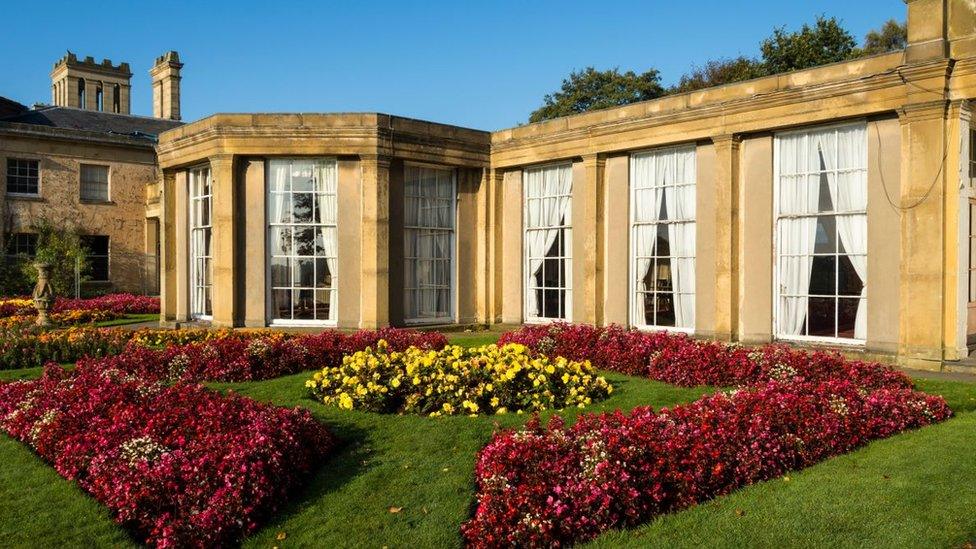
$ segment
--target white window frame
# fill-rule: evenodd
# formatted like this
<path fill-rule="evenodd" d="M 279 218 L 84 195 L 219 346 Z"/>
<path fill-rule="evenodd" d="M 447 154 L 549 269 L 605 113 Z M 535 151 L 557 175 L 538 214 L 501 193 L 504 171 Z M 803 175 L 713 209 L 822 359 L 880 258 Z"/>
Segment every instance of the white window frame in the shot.
<path fill-rule="evenodd" d="M 212 321 L 213 295 L 213 182 L 211 167 L 207 164 L 188 169 L 187 182 L 188 186 L 187 201 L 188 209 L 187 222 L 188 226 L 189 284 L 190 317 L 195 320 Z M 210 256 L 199 255 L 195 245 L 194 231 L 206 231 L 210 230 Z M 195 201 L 205 201 L 208 212 L 209 225 L 196 225 Z M 198 275 L 198 263 L 201 259 L 206 260 L 210 271 L 210 285 L 197 285 Z M 198 177 L 206 177 L 209 181 L 209 194 L 194 195 L 194 180 Z M 211 313 L 207 314 L 205 310 L 206 292 L 210 292 Z"/>
<path fill-rule="evenodd" d="M 865 127 L 865 137 L 867 137 L 867 120 L 859 120 L 823 125 L 813 126 L 778 132 L 773 135 L 773 234 L 772 239 L 773 255 L 772 328 L 773 339 L 779 341 L 826 344 L 850 347 L 863 347 L 866 343 L 866 339 L 845 338 L 822 336 L 780 334 L 779 323 L 781 302 L 780 281 L 780 252 L 778 248 L 779 220 L 785 217 L 816 217 L 826 215 L 836 216 L 841 215 L 863 215 L 867 218 L 867 210 L 847 211 L 839 213 L 835 210 L 802 215 L 781 215 L 779 210 L 780 196 L 780 137 L 795 134 L 806 134 L 820 131 L 859 127 Z M 838 296 L 839 279 L 838 268 L 835 264 L 834 299 L 843 298 L 853 298 L 853 296 Z M 867 183 L 869 158 L 864 159 L 865 186 Z M 838 314 L 838 307 L 835 307 L 835 333 L 837 332 Z M 866 291 L 864 295 L 864 303 L 867 308 L 870 294 Z M 865 147 L 865 156 L 869 156 L 868 147 Z M 833 255 L 839 259 L 839 255 L 836 251 Z M 813 297 L 831 297 L 817 295 Z M 809 289 L 806 294 L 809 300 Z M 862 281 L 866 286 L 868 281 Z M 813 175 L 811 172 L 804 175 Z"/>
<path fill-rule="evenodd" d="M 87 204 L 103 204 L 111 201 L 112 193 L 112 187 L 111 183 L 112 175 L 112 168 L 110 164 L 87 162 L 81 162 L 78 169 L 79 197 L 79 202 Z M 85 198 L 83 195 L 83 172 L 85 166 L 94 167 L 102 167 L 106 169 L 105 194 L 105 199 L 99 199 Z"/>
<path fill-rule="evenodd" d="M 574 186 L 572 180 L 573 162 L 556 162 L 524 168 L 522 172 L 522 202 L 523 210 L 522 237 L 522 258 L 523 264 L 522 273 L 524 324 L 547 324 L 557 322 L 572 322 L 573 314 L 573 205 L 572 195 Z M 561 318 L 530 316 L 529 311 L 529 294 L 533 289 L 529 283 L 530 277 L 529 272 L 531 260 L 540 258 L 530 258 L 527 243 L 529 231 L 528 224 L 528 199 L 527 172 L 537 170 L 555 169 L 553 168 L 569 168 L 571 181 L 569 195 L 559 195 L 569 197 L 569 203 L 567 213 L 570 220 L 569 224 L 556 227 L 541 227 L 532 230 L 545 230 L 551 228 L 559 228 L 563 230 L 564 245 L 564 254 L 558 257 L 564 264 L 564 271 L 563 286 L 537 288 L 535 289 L 561 290 L 564 314 Z M 540 259 L 545 263 L 545 257 Z"/>
<path fill-rule="evenodd" d="M 694 186 L 696 203 L 698 198 L 697 177 L 697 148 L 695 144 L 669 146 L 632 152 L 628 158 L 629 224 L 628 230 L 629 246 L 629 286 L 629 319 L 631 326 L 643 331 L 664 331 L 691 334 L 695 333 L 695 322 L 690 327 L 667 326 L 647 324 L 638 321 L 636 316 L 638 295 L 636 240 L 634 236 L 634 229 L 638 225 L 635 221 L 636 188 L 633 184 L 633 174 L 630 168 L 630 158 L 647 154 L 676 153 L 690 151 L 696 156 L 696 167 L 694 181 L 690 186 Z M 689 223 L 694 225 L 697 244 L 697 216 L 698 210 L 696 205 L 694 219 L 675 221 L 667 220 L 641 223 L 641 225 L 656 225 L 676 223 Z M 695 262 L 697 273 L 697 248 L 692 256 L 679 256 L 672 254 L 668 256 L 669 259 L 690 258 Z M 693 294 L 697 302 L 697 279 Z M 671 184 L 666 186 L 676 187 L 680 185 Z M 664 256 L 652 256 L 659 259 Z M 694 321 L 698 322 L 696 313 Z"/>
<path fill-rule="evenodd" d="M 403 197 L 404 217 L 403 235 L 404 243 L 404 276 L 403 280 L 404 302 L 404 324 L 413 326 L 452 323 L 457 323 L 457 279 L 457 257 L 458 221 L 457 169 L 447 166 L 419 163 L 404 163 L 404 193 Z M 407 195 L 406 190 L 406 170 L 410 167 L 447 171 L 451 172 L 452 188 L 451 192 L 452 202 L 452 223 L 450 243 L 449 271 L 450 275 L 449 299 L 450 309 L 448 316 L 438 317 L 419 317 L 415 318 L 407 317 L 406 302 L 406 294 L 409 290 L 406 286 L 406 275 L 407 261 L 405 244 L 407 230 L 425 230 L 429 228 L 418 226 L 407 226 L 405 212 Z"/>
<path fill-rule="evenodd" d="M 337 266 L 341 252 L 341 239 L 338 233 L 338 157 L 330 156 L 315 156 L 311 157 L 271 157 L 266 159 L 266 190 L 264 195 L 265 205 L 265 217 L 266 221 L 264 229 L 265 247 L 265 287 L 267 318 L 268 326 L 303 327 L 337 327 L 339 318 L 339 272 L 332 273 L 332 286 L 328 289 L 331 293 L 330 308 L 336 311 L 335 320 L 323 319 L 297 319 L 275 318 L 274 301 L 273 292 L 275 288 L 282 289 L 286 287 L 273 287 L 272 274 L 272 265 L 273 251 L 271 239 L 272 228 L 276 226 L 287 226 L 293 228 L 297 226 L 326 227 L 331 226 L 335 228 L 337 237 L 336 250 L 336 260 Z M 277 161 L 321 161 L 334 163 L 336 172 L 336 200 L 337 208 L 335 224 L 315 223 L 271 223 L 271 164 Z M 293 281 L 289 287 L 293 292 L 296 288 Z M 277 256 L 291 258 L 312 256 L 292 256 Z M 294 298 L 292 298 L 292 310 L 294 316 Z M 292 194 L 293 190 L 286 193 Z M 313 293 L 317 290 L 312 288 Z"/>

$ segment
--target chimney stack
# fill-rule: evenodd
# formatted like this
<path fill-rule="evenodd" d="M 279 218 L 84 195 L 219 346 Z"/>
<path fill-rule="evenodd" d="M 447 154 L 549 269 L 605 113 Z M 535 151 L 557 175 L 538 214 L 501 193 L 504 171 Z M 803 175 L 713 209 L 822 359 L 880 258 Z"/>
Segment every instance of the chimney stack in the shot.
<path fill-rule="evenodd" d="M 156 59 L 154 66 L 150 71 L 153 89 L 153 117 L 180 121 L 180 71 L 183 66 L 176 51 L 170 51 Z"/>

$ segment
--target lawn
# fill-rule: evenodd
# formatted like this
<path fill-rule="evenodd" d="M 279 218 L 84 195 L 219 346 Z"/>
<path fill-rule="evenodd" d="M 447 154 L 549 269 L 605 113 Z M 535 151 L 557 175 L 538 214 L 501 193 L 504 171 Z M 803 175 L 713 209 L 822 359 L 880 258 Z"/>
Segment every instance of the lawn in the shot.
<path fill-rule="evenodd" d="M 159 313 L 152 313 L 150 314 L 128 314 L 121 318 L 99 322 L 94 325 L 100 327 L 109 327 L 127 325 L 148 322 L 154 322 L 159 320 Z"/>
<path fill-rule="evenodd" d="M 976 384 L 918 380 L 920 390 L 944 395 L 959 416 L 944 423 L 882 441 L 781 479 L 746 488 L 701 506 L 661 518 L 637 529 L 606 534 L 593 544 L 601 547 L 662 545 L 673 546 L 801 546 L 826 545 L 957 546 L 976 536 L 976 516 L 969 512 L 976 504 L 976 464 Z M 386 416 L 332 408 L 304 399 L 305 373 L 265 381 L 214 386 L 285 406 L 306 406 L 344 441 L 336 457 L 324 463 L 302 492 L 245 545 L 254 547 L 289 546 L 447 547 L 460 545 L 458 526 L 469 517 L 473 503 L 473 466 L 476 452 L 487 442 L 496 426 L 517 426 L 526 416 L 421 418 L 413 416 Z M 10 545 L 71 545 L 116 546 L 132 543 L 111 521 L 107 511 L 34 457 L 25 446 L 0 436 L 0 537 Z M 606 373 L 617 389 L 611 398 L 588 409 L 592 411 L 630 408 L 643 404 L 661 406 L 694 400 L 711 388 L 684 389 L 653 381 Z M 458 344 L 477 345 L 491 341 L 497 333 L 477 332 L 451 335 Z M 3 379 L 37 376 L 40 369 L 0 372 Z M 563 413 L 571 419 L 577 411 Z"/>

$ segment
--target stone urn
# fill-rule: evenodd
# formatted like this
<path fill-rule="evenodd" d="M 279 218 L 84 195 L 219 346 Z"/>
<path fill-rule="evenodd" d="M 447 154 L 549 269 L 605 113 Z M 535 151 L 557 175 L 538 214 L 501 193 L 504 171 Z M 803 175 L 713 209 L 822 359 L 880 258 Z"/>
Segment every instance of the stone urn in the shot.
<path fill-rule="evenodd" d="M 44 262 L 36 262 L 33 266 L 37 269 L 38 275 L 38 279 L 35 287 L 33 291 L 32 296 L 37 313 L 36 325 L 44 327 L 50 326 L 50 321 L 48 317 L 48 309 L 53 304 L 55 297 L 53 288 L 50 282 L 51 264 Z"/>

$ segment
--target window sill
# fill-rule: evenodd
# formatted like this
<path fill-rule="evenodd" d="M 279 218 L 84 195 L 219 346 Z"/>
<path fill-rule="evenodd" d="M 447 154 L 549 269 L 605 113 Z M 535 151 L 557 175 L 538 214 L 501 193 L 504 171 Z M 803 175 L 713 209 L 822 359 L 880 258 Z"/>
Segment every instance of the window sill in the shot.
<path fill-rule="evenodd" d="M 115 205 L 116 203 L 112 200 L 98 200 L 80 199 L 80 204 L 85 205 Z"/>
<path fill-rule="evenodd" d="M 38 194 L 38 195 L 25 194 L 13 193 L 7 193 L 6 195 L 7 199 L 12 200 L 30 202 L 46 202 L 46 200 Z"/>

